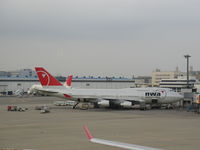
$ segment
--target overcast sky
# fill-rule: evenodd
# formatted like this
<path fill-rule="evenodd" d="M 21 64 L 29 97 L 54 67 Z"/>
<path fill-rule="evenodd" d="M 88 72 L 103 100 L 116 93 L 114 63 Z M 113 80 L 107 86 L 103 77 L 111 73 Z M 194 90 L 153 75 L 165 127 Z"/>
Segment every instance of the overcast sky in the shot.
<path fill-rule="evenodd" d="M 15 70 L 25 68 L 29 68 L 33 69 L 36 66 L 43 66 L 53 74 L 66 76 L 70 74 L 79 75 L 123 76 L 142 75 L 151 75 L 152 71 L 158 68 L 164 71 L 173 71 L 177 65 L 182 71 L 186 71 L 186 61 L 183 56 L 186 54 L 191 54 L 191 64 L 195 70 L 200 70 L 200 0 L 0 0 L 0 70 Z"/>

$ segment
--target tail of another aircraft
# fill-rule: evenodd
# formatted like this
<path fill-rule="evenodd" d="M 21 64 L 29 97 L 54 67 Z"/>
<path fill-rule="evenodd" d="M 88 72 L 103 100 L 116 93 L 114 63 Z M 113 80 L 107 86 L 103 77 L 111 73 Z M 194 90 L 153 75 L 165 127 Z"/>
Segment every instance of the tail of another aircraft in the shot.
<path fill-rule="evenodd" d="M 42 86 L 63 86 L 60 82 L 49 73 L 43 68 L 41 67 L 35 67 L 35 69 L 37 73 L 39 79 Z"/>
<path fill-rule="evenodd" d="M 68 79 L 67 77 L 65 84 L 64 82 L 64 86 L 71 87 L 72 81 L 73 76 L 71 75 L 69 77 L 68 75 Z"/>
<path fill-rule="evenodd" d="M 73 76 L 71 74 L 66 81 L 67 85 L 70 86 L 71 86 Z"/>

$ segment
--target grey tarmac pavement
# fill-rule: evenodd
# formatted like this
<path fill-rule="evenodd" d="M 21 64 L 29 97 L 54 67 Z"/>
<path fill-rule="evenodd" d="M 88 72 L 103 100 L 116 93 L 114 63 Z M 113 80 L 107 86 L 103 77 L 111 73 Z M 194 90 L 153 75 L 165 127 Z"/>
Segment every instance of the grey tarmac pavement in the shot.
<path fill-rule="evenodd" d="M 54 101 L 62 100 L 62 99 L 50 97 L 27 97 L 23 98 L 11 97 L 0 97 L 0 148 L 15 148 L 22 149 L 49 150 L 119 150 L 117 148 L 91 143 L 86 138 L 83 131 L 82 126 L 86 124 L 90 129 L 92 133 L 95 137 L 110 140 L 142 145 L 147 146 L 166 149 L 167 150 L 200 150 L 200 115 L 182 110 L 150 110 L 146 111 L 134 110 L 122 110 L 100 109 L 93 109 L 85 110 L 66 108 L 68 109 L 52 109 L 50 113 L 46 114 L 40 114 L 39 110 L 34 110 L 35 106 L 47 104 L 48 106 L 52 106 Z M 6 111 L 7 105 L 15 105 L 28 108 L 27 112 L 10 112 Z"/>

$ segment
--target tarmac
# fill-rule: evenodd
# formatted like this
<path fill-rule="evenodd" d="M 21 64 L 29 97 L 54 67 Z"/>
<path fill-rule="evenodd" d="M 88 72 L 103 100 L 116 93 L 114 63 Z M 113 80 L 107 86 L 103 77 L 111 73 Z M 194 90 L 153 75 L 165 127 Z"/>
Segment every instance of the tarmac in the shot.
<path fill-rule="evenodd" d="M 184 110 L 149 110 L 145 111 L 135 110 L 123 110 L 101 109 L 94 109 L 84 110 L 67 108 L 65 109 L 50 109 L 51 113 L 40 114 L 40 111 L 33 109 L 39 105 L 45 105 L 52 106 L 54 101 L 62 100 L 62 99 L 51 97 L 27 97 L 23 98 L 11 97 L 0 97 L 0 149 L 10 148 L 23 149 L 46 150 L 118 150 L 118 148 L 92 143 L 87 140 L 83 130 L 83 125 L 87 125 L 92 133 L 94 137 L 103 139 L 123 142 L 127 143 L 153 147 L 168 150 L 200 150 L 200 115 L 192 112 L 187 112 Z M 28 108 L 25 112 L 7 112 L 7 105 L 15 105 Z"/>

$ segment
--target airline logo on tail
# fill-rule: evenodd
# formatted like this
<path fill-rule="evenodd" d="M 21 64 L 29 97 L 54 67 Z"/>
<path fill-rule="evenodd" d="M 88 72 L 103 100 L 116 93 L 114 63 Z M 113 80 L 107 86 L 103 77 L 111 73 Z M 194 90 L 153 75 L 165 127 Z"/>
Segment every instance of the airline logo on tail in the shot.
<path fill-rule="evenodd" d="M 50 74 L 43 68 L 41 67 L 36 67 L 35 69 L 36 71 L 41 84 L 43 85 L 41 86 L 62 86 L 62 84 Z"/>

